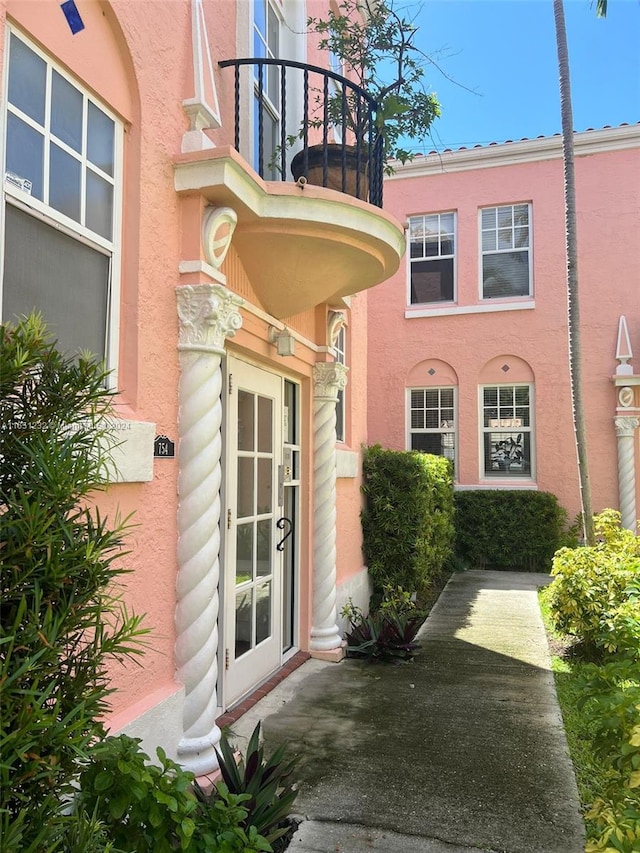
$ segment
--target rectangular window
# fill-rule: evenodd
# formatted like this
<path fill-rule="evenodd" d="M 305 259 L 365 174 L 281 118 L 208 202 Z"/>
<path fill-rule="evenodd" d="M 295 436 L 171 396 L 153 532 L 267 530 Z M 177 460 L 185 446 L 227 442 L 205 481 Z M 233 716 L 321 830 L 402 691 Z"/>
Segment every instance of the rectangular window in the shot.
<path fill-rule="evenodd" d="M 254 66 L 256 75 L 254 82 L 255 97 L 254 102 L 254 167 L 265 180 L 275 180 L 279 177 L 273 161 L 280 139 L 280 72 L 278 66 Z M 253 34 L 254 38 L 254 58 L 278 58 L 280 49 L 280 23 L 277 13 L 269 0 L 254 0 Z M 260 150 L 263 156 L 260 161 Z"/>
<path fill-rule="evenodd" d="M 410 217 L 409 226 L 410 304 L 417 304 L 450 301 L 455 300 L 455 212 L 449 212 Z"/>
<path fill-rule="evenodd" d="M 410 449 L 443 456 L 455 463 L 456 441 L 455 410 L 455 389 L 451 387 L 411 389 L 409 393 L 409 423 Z"/>
<path fill-rule="evenodd" d="M 530 296 L 532 292 L 530 224 L 530 205 L 526 203 L 487 208 L 481 210 L 482 295 L 482 299 L 505 298 L 523 296 Z"/>
<path fill-rule="evenodd" d="M 532 404 L 533 388 L 529 385 L 499 385 L 483 387 L 482 392 L 483 426 L 483 476 L 488 477 L 513 478 L 532 478 Z"/>
<path fill-rule="evenodd" d="M 13 320 L 36 309 L 42 313 L 61 349 L 71 352 L 86 349 L 103 359 L 109 356 L 109 311 L 118 307 L 113 293 L 120 161 L 121 125 L 60 68 L 16 32 L 9 33 L 8 90 L 5 113 L 6 141 L 6 165 L 4 177 L 4 264 L 2 284 L 2 319 Z"/>
<path fill-rule="evenodd" d="M 338 392 L 338 400 L 336 404 L 336 439 L 340 442 L 345 442 L 345 390 L 341 388 Z M 334 346 L 335 358 L 335 362 L 346 366 L 346 327 L 342 326 L 339 332 Z"/>
<path fill-rule="evenodd" d="M 331 125 L 333 134 L 333 142 L 340 144 L 343 142 L 344 132 L 342 121 L 342 112 L 343 102 L 346 96 L 342 94 L 344 89 L 343 85 L 333 78 L 329 78 L 329 84 L 330 106 L 334 106 L 335 112 L 340 115 L 330 115 L 334 120 Z M 341 76 L 345 77 L 343 61 L 337 54 L 330 50 L 329 53 L 329 70 Z"/>

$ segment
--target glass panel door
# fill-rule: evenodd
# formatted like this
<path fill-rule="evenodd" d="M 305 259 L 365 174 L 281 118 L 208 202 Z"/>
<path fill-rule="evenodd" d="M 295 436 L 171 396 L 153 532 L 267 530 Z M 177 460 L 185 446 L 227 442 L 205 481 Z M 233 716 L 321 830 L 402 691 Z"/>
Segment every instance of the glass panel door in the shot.
<path fill-rule="evenodd" d="M 225 666 L 224 701 L 227 706 L 260 682 L 279 666 L 282 652 L 281 631 L 281 609 L 282 557 L 276 546 L 276 523 L 280 515 L 277 475 L 282 455 L 282 381 L 280 377 L 244 363 L 229 359 L 231 388 L 228 433 L 227 481 L 228 511 L 225 586 Z"/>

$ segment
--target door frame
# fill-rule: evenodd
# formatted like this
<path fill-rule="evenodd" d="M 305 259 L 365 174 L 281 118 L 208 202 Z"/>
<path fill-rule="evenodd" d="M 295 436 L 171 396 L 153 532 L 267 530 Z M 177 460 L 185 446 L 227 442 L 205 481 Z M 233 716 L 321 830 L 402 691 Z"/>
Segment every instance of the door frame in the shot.
<path fill-rule="evenodd" d="M 282 585 L 283 559 L 275 547 L 281 533 L 275 525 L 284 510 L 280 503 L 279 472 L 283 463 L 284 447 L 284 377 L 267 366 L 248 361 L 229 354 L 226 360 L 224 434 L 223 497 L 221 567 L 220 575 L 219 694 L 223 710 L 235 704 L 282 666 L 284 656 L 282 634 L 283 606 Z M 275 644 L 270 651 L 266 648 L 256 658 L 255 649 L 260 650 L 260 644 L 237 659 L 235 657 L 235 603 L 236 599 L 235 566 L 237 520 L 237 419 L 238 393 L 241 389 L 257 395 L 274 399 L 274 406 L 272 420 L 273 431 L 271 484 L 272 492 L 271 555 L 273 562 L 271 622 L 271 639 Z"/>

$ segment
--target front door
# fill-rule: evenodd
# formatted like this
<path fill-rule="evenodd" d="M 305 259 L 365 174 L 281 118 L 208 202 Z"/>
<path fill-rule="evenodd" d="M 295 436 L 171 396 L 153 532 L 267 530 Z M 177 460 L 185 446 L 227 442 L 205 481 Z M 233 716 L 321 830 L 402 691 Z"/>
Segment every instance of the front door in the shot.
<path fill-rule="evenodd" d="M 227 708 L 280 666 L 282 651 L 282 552 L 276 548 L 281 534 L 276 525 L 281 516 L 278 480 L 282 463 L 282 378 L 264 370 L 229 358 L 229 408 L 227 468 L 227 510 L 224 593 L 225 603 L 224 624 L 225 654 L 224 703 Z"/>

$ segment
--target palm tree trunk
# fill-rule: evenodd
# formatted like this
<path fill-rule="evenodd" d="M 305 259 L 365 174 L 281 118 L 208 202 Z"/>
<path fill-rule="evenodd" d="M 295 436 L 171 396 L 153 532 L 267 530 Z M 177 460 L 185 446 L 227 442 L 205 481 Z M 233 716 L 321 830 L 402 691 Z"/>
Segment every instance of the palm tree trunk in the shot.
<path fill-rule="evenodd" d="M 577 225 L 576 205 L 572 107 L 567 44 L 563 0 L 554 0 L 554 12 L 559 73 L 564 169 L 567 272 L 568 335 L 570 376 L 573 416 L 577 455 L 584 537 L 588 545 L 595 544 L 595 538 L 588 463 L 581 360 L 581 343 L 578 280 Z"/>

